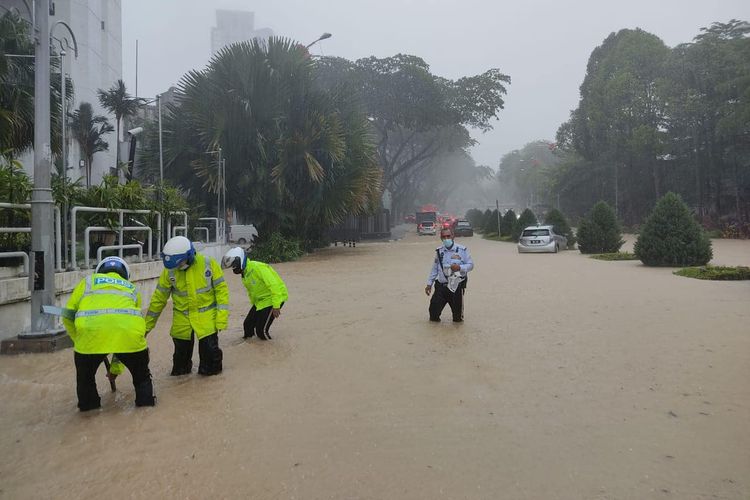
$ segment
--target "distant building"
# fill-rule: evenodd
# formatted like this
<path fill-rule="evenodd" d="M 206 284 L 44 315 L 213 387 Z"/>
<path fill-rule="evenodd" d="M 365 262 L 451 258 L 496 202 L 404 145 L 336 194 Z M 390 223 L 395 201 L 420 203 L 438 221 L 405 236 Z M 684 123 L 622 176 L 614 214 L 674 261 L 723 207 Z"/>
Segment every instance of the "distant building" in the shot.
<path fill-rule="evenodd" d="M 268 28 L 255 29 L 254 20 L 254 12 L 229 10 L 216 10 L 216 26 L 211 29 L 211 51 L 212 55 L 225 46 L 234 43 L 251 40 L 255 38 L 266 39 L 274 35 L 272 30 Z"/>
<path fill-rule="evenodd" d="M 114 127 L 116 119 L 100 106 L 97 95 L 98 89 L 108 89 L 114 85 L 117 80 L 122 78 L 122 39 L 121 0 L 54 0 L 54 15 L 50 16 L 49 23 L 50 29 L 57 21 L 63 21 L 71 27 L 78 45 L 78 58 L 74 57 L 73 49 L 66 49 L 67 54 L 64 60 L 64 72 L 70 76 L 74 86 L 74 103 L 70 113 L 82 102 L 90 102 L 96 114 L 107 116 Z M 109 151 L 95 154 L 92 166 L 92 184 L 98 184 L 106 173 L 115 166 L 116 146 L 116 138 L 114 132 L 104 139 L 109 143 Z M 67 173 L 71 179 L 85 178 L 84 168 L 79 168 L 80 156 L 76 142 L 71 140 L 69 144 L 68 166 L 73 168 Z M 24 19 L 29 20 L 29 11 L 23 0 L 2 0 L 3 8 L 16 10 Z M 20 158 L 28 174 L 33 175 L 33 154 L 28 154 Z M 57 39 L 69 38 L 66 30 L 59 25 L 52 34 Z M 54 50 L 60 51 L 60 43 L 53 39 Z M 60 77 L 58 73 L 50 75 L 53 79 Z M 4 13 L 4 9 L 0 9 L 0 14 Z"/>

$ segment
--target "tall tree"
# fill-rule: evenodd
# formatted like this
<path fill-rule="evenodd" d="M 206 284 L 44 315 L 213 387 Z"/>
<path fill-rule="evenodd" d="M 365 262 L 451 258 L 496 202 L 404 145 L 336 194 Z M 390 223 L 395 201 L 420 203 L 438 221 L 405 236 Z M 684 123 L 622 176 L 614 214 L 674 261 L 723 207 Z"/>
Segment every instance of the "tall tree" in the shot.
<path fill-rule="evenodd" d="M 510 84 L 510 78 L 496 69 L 491 69 L 482 74 L 452 81 L 432 74 L 428 64 L 418 56 L 400 54 L 382 59 L 371 57 L 352 62 L 339 58 L 322 58 L 319 64 L 323 82 L 329 86 L 345 80 L 357 88 L 376 136 L 379 163 L 382 169 L 384 187 L 391 191 L 396 212 L 413 204 L 413 195 L 417 188 L 414 183 L 422 180 L 441 156 L 464 149 L 474 144 L 466 128 L 473 127 L 485 131 L 492 128 L 491 122 L 504 106 L 505 85 Z"/>
<path fill-rule="evenodd" d="M 120 163 L 120 129 L 122 120 L 136 114 L 139 108 L 146 101 L 140 98 L 131 96 L 127 91 L 125 84 L 122 79 L 118 79 L 116 83 L 108 90 L 99 89 L 97 93 L 100 104 L 111 113 L 115 115 L 116 125 L 116 163 L 115 168 L 119 169 Z M 128 180 L 132 178 L 132 172 L 128 172 L 126 176 Z"/>
<path fill-rule="evenodd" d="M 303 47 L 288 39 L 274 37 L 266 41 L 257 40 L 227 46 L 215 55 L 206 70 L 187 73 L 178 85 L 176 105 L 169 108 L 165 122 L 165 175 L 181 185 L 190 187 L 190 197 L 211 207 L 217 188 L 217 150 L 221 148 L 227 171 L 227 205 L 254 222 L 264 235 L 276 230 L 314 240 L 327 226 L 338 222 L 349 213 L 363 213 L 374 206 L 380 192 L 380 176 L 366 118 L 353 95 L 342 88 L 324 90 L 315 84 L 314 61 Z"/>
<path fill-rule="evenodd" d="M 33 146 L 34 120 L 34 48 L 28 23 L 15 13 L 11 11 L 0 16 L 0 150 L 7 156 L 16 158 Z M 60 60 L 53 46 L 50 63 L 53 74 L 50 87 L 51 107 L 51 130 L 52 152 L 59 156 L 61 149 L 61 79 L 54 77 L 54 72 L 60 72 Z M 73 85 L 70 78 L 66 78 L 66 105 L 71 107 L 73 96 Z"/>
<path fill-rule="evenodd" d="M 109 144 L 102 137 L 114 130 L 113 126 L 109 123 L 106 117 L 99 115 L 94 115 L 92 107 L 90 103 L 82 102 L 76 110 L 71 114 L 70 127 L 74 138 L 78 144 L 85 163 L 86 181 L 86 187 L 91 188 L 91 166 L 93 161 L 93 157 L 97 152 L 108 151 Z"/>

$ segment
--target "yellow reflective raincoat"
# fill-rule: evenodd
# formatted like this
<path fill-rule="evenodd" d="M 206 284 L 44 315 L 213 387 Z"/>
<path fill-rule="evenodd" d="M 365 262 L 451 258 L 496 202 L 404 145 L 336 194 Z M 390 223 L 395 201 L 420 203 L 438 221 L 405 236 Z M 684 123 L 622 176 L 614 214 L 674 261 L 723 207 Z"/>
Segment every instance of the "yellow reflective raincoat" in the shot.
<path fill-rule="evenodd" d="M 171 336 L 178 339 L 189 340 L 192 332 L 200 339 L 226 328 L 228 323 L 229 291 L 220 266 L 213 258 L 196 253 L 194 262 L 186 270 L 172 269 L 164 269 L 160 276 L 156 289 L 152 297 L 146 317 L 146 331 L 153 329 L 171 294 L 173 303 L 173 320 L 170 332 Z"/>
<path fill-rule="evenodd" d="M 247 290 L 250 302 L 255 306 L 256 310 L 260 310 L 271 306 L 276 309 L 281 308 L 281 303 L 287 301 L 288 297 L 288 292 L 285 284 L 275 270 L 268 264 L 261 262 L 248 260 L 243 273 L 242 281 Z"/>
<path fill-rule="evenodd" d="M 148 347 L 145 338 L 146 326 L 141 310 L 141 298 L 134 284 L 121 278 L 117 273 L 111 272 L 106 274 L 96 273 L 80 282 L 76 287 L 67 303 L 66 308 L 76 311 L 74 320 L 63 317 L 64 325 L 74 343 L 74 350 L 81 354 L 100 354 L 140 352 Z"/>

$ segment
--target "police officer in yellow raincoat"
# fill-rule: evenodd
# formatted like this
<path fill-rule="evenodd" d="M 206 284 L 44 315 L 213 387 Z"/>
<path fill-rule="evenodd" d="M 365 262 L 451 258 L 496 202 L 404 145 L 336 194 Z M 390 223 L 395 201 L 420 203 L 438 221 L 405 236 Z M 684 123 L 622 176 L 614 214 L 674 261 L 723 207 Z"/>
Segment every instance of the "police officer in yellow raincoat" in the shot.
<path fill-rule="evenodd" d="M 270 328 L 274 320 L 280 316 L 282 307 L 288 299 L 288 292 L 285 284 L 276 271 L 269 265 L 262 262 L 249 260 L 244 250 L 238 246 L 229 250 L 222 259 L 222 268 L 227 269 L 232 268 L 235 274 L 242 274 L 242 281 L 247 290 L 252 307 L 243 323 L 244 333 L 244 338 L 250 338 L 256 335 L 261 340 L 271 340 Z"/>
<path fill-rule="evenodd" d="M 215 375 L 222 371 L 223 354 L 218 344 L 218 331 L 226 328 L 228 323 L 229 291 L 220 266 L 214 259 L 196 252 L 192 242 L 182 236 L 172 237 L 165 245 L 162 254 L 165 268 L 161 274 L 146 316 L 146 328 L 147 332 L 153 329 L 171 294 L 173 304 L 173 318 L 170 332 L 175 346 L 171 375 L 176 376 L 190 373 L 192 369 L 192 354 L 194 346 L 194 337 L 198 338 L 200 359 L 198 373 L 204 375 Z"/>
<path fill-rule="evenodd" d="M 107 257 L 98 265 L 94 274 L 81 281 L 74 290 L 66 306 L 75 319 L 63 316 L 64 325 L 74 343 L 74 357 L 76 368 L 78 405 L 81 412 L 100 408 L 100 400 L 95 381 L 95 373 L 108 354 L 113 352 L 131 373 L 136 396 L 135 406 L 154 406 L 155 399 L 149 367 L 149 353 L 145 337 L 146 327 L 141 311 L 141 298 L 135 286 L 129 281 L 130 271 L 126 262 L 118 257 Z"/>

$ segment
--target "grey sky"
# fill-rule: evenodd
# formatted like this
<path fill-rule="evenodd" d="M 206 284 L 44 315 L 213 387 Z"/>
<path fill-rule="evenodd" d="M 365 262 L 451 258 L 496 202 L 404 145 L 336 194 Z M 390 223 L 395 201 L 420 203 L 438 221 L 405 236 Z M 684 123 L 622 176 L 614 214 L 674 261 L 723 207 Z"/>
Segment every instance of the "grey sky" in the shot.
<path fill-rule="evenodd" d="M 141 96 L 150 96 L 176 83 L 186 71 L 205 67 L 210 55 L 210 28 L 215 25 L 215 8 L 255 11 L 256 28 L 269 27 L 277 34 L 308 43 L 327 31 L 335 36 L 315 45 L 312 53 L 355 59 L 372 55 L 386 57 L 400 52 L 422 56 L 435 74 L 451 78 L 475 74 L 494 66 L 512 77 L 505 106 L 492 132 L 472 134 L 481 143 L 472 150 L 476 162 L 496 167 L 502 155 L 535 139 L 553 139 L 557 128 L 577 104 L 578 91 L 590 53 L 610 33 L 619 29 L 639 27 L 660 37 L 670 46 L 689 41 L 704 27 L 715 21 L 725 22 L 732 18 L 750 20 L 750 2 L 746 0 L 632 0 L 628 1 L 588 0 L 465 1 L 435 0 L 320 0 L 122 0 L 124 80 L 132 91 L 135 85 L 135 39 L 140 40 L 138 90 Z"/>

